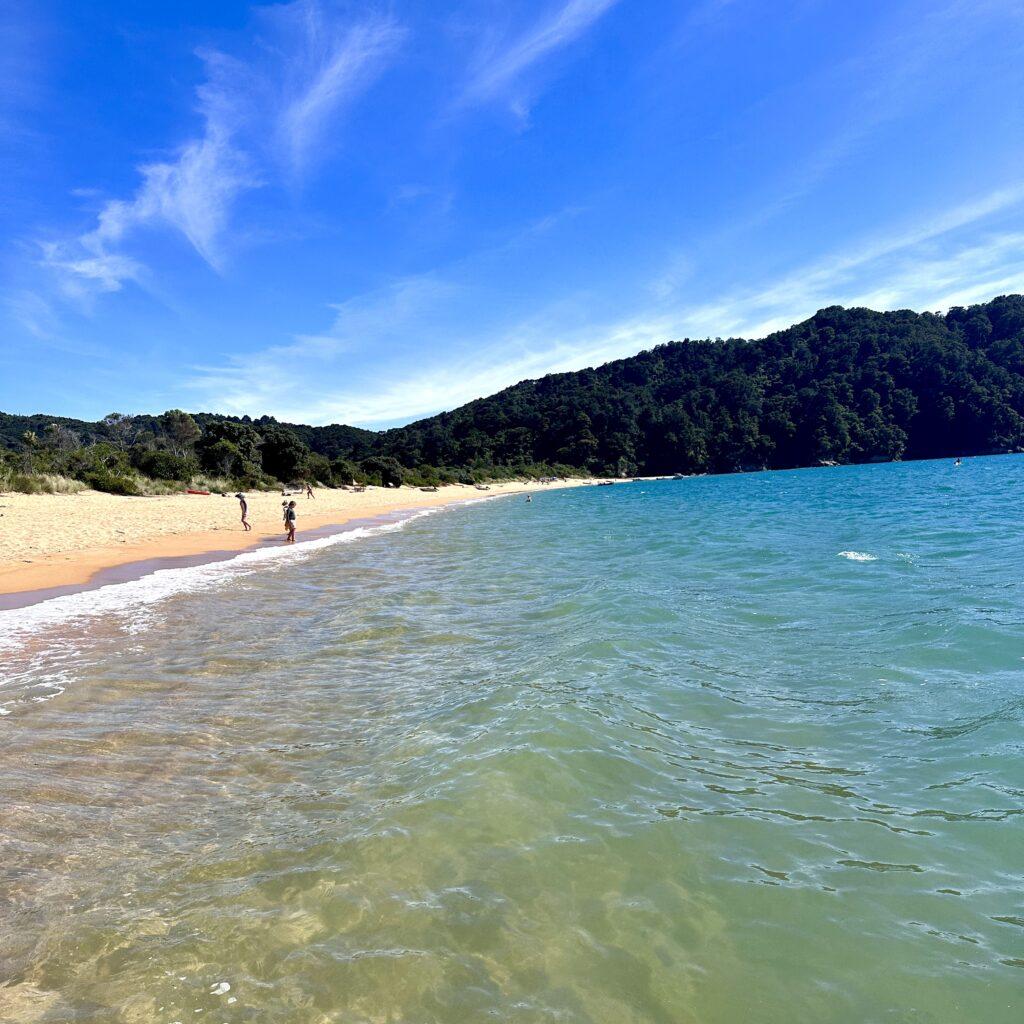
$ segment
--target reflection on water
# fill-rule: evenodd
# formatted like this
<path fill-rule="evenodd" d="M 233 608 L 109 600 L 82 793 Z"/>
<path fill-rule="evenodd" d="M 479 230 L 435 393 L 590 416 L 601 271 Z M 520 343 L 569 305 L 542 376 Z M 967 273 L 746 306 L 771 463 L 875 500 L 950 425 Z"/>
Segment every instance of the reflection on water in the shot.
<path fill-rule="evenodd" d="M 215 574 L 146 602 L 141 592 L 98 600 L 99 616 L 41 623 L 6 651 L 0 762 L 4 846 L 0 869 L 0 1019 L 13 1021 L 538 1022 L 1018 1022 L 1024 985 L 1024 769 L 1022 763 L 1024 609 L 1016 525 L 1024 459 L 970 461 L 960 471 L 939 463 L 716 478 L 561 492 L 456 510 L 247 572 Z"/>

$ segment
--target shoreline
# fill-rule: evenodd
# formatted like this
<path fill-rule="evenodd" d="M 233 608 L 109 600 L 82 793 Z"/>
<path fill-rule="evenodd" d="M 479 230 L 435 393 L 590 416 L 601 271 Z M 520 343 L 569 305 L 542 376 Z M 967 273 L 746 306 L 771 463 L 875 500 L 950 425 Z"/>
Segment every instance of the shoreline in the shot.
<path fill-rule="evenodd" d="M 0 543 L 0 609 L 22 608 L 65 594 L 91 590 L 110 583 L 125 582 L 161 569 L 230 559 L 245 551 L 271 546 L 283 546 L 279 493 L 248 495 L 253 530 L 245 532 L 240 528 L 237 501 L 216 496 L 174 495 L 156 499 L 93 494 L 67 495 L 0 495 L 0 506 L 16 506 L 15 518 L 35 525 L 51 516 L 57 521 L 48 546 L 43 538 L 42 551 L 9 551 L 10 537 L 5 527 Z M 329 489 L 317 490 L 318 499 L 309 500 L 296 496 L 300 513 L 297 541 L 310 540 L 399 517 L 403 513 L 512 495 L 587 485 L 591 480 L 569 480 L 548 484 L 533 483 L 493 484 L 487 492 L 468 485 L 450 485 L 432 493 L 413 488 L 375 488 L 361 493 Z M 133 541 L 90 544 L 87 539 L 101 536 L 140 508 L 139 502 L 160 502 L 157 514 L 148 516 L 148 535 Z M 177 529 L 185 509 L 191 514 L 204 503 L 219 524 L 207 529 Z M 77 511 L 77 521 L 64 533 L 58 527 Z M 84 509 L 74 504 L 93 497 L 95 507 Z M 333 507 L 313 513 L 315 500 Z M 267 520 L 274 522 L 274 529 L 265 526 Z"/>
<path fill-rule="evenodd" d="M 305 530 L 293 546 L 284 544 L 277 535 L 262 538 L 245 547 L 235 549 L 223 547 L 191 553 L 160 553 L 101 567 L 92 572 L 87 581 L 75 583 L 60 583 L 37 588 L 0 592 L 0 612 L 24 609 L 61 597 L 90 592 L 107 586 L 133 582 L 160 571 L 195 567 L 230 561 L 247 552 L 271 549 L 301 549 L 304 543 L 354 531 L 363 528 L 371 528 L 401 521 L 423 511 L 422 508 L 383 512 L 376 516 L 351 519 L 344 523 L 326 525 Z M 433 506 L 440 509 L 446 505 Z M 122 550 L 119 554 L 130 553 Z"/>

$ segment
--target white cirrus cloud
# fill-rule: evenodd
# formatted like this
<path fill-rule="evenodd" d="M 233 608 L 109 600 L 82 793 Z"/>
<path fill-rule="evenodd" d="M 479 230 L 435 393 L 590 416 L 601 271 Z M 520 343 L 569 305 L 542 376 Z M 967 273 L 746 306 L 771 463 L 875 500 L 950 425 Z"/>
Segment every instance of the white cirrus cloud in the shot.
<path fill-rule="evenodd" d="M 713 335 L 762 336 L 813 314 L 819 307 L 836 304 L 890 308 L 901 305 L 919 309 L 939 309 L 993 295 L 1012 286 L 1024 288 L 1024 250 L 1019 249 L 1018 234 L 1003 227 L 985 230 L 997 215 L 1003 224 L 1024 206 L 1024 185 L 1002 188 L 937 213 L 891 234 L 881 235 L 800 266 L 764 286 L 734 291 L 680 311 L 680 327 L 692 336 Z"/>
<path fill-rule="evenodd" d="M 597 21 L 617 4 L 620 0 L 562 0 L 530 27 L 512 39 L 488 36 L 480 47 L 473 63 L 469 79 L 458 100 L 457 106 L 469 106 L 489 102 L 505 102 L 521 119 L 527 117 L 529 102 L 529 86 L 523 82 L 529 71 L 556 52 L 573 43 L 587 32 Z"/>
<path fill-rule="evenodd" d="M 224 240 L 236 200 L 245 191 L 263 186 L 281 165 L 294 177 L 306 171 L 327 130 L 385 67 L 403 37 L 394 20 L 371 13 L 356 21 L 344 20 L 314 0 L 298 0 L 294 3 L 262 10 L 259 23 L 264 26 L 254 58 L 247 61 L 215 50 L 199 50 L 206 76 L 196 91 L 197 109 L 202 121 L 202 132 L 179 147 L 172 157 L 140 166 L 141 184 L 129 199 L 111 199 L 102 205 L 93 228 L 71 237 L 40 243 L 43 264 L 56 274 L 62 291 L 75 298 L 119 290 L 126 281 L 142 281 L 147 270 L 139 259 L 122 251 L 132 235 L 143 228 L 164 228 L 180 234 L 211 268 L 221 270 L 226 257 Z"/>
<path fill-rule="evenodd" d="M 281 80 L 276 135 L 293 172 L 300 173 L 310 164 L 331 123 L 378 75 L 404 39 L 405 31 L 392 18 L 371 15 L 354 24 L 340 23 L 316 3 L 306 2 L 283 9 L 271 9 L 268 18 L 291 55 L 284 63 L 284 73 Z"/>

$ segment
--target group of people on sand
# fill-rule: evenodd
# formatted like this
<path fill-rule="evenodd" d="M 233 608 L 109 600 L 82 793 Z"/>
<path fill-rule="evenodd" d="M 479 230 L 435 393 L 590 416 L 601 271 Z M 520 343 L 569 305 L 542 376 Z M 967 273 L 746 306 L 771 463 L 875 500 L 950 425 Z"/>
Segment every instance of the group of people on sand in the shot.
<path fill-rule="evenodd" d="M 295 537 L 297 514 L 295 501 L 282 501 L 282 513 L 286 543 L 295 543 Z M 246 532 L 251 531 L 252 527 L 248 520 L 248 504 L 244 494 L 238 492 L 235 496 L 240 503 L 241 519 L 242 526 Z M 312 490 L 307 483 L 307 497 L 314 497 Z"/>

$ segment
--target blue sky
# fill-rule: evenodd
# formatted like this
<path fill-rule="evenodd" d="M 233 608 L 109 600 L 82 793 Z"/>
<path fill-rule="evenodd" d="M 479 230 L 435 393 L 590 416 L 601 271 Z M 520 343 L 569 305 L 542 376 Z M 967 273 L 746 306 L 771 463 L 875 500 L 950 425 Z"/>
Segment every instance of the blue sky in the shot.
<path fill-rule="evenodd" d="M 488 0 L 278 4 L 7 1 L 0 16 L 0 410 L 88 416 L 179 407 L 317 423 L 393 424 L 452 407 L 530 376 L 597 364 L 673 338 L 764 334 L 833 303 L 938 309 L 1024 289 L 1024 9 L 1019 0 L 664 0 Z"/>

